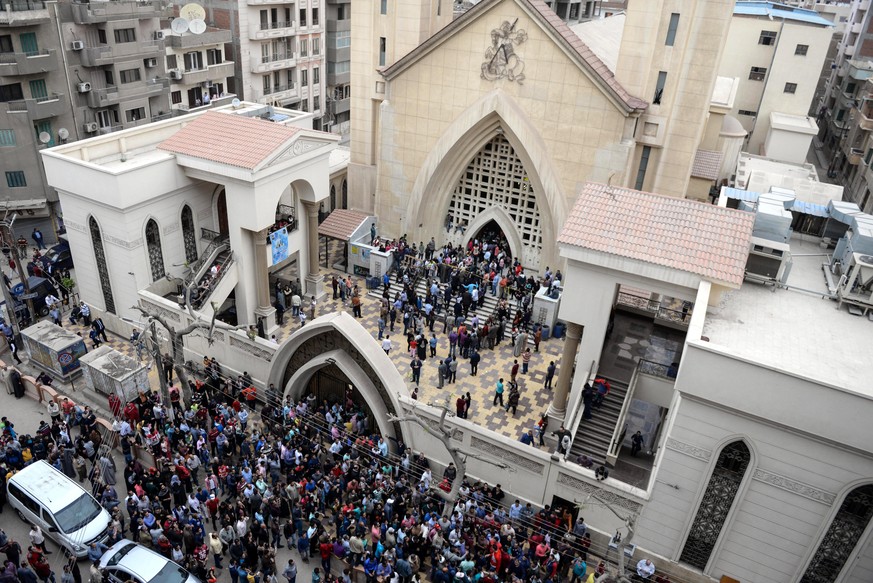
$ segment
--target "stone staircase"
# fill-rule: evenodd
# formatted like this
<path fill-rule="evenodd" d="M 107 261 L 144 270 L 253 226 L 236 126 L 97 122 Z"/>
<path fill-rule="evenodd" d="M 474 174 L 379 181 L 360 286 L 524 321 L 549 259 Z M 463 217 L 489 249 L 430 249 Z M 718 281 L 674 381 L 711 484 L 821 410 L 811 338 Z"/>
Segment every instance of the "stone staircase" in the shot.
<path fill-rule="evenodd" d="M 498 303 L 498 297 L 491 294 L 489 289 L 485 294 L 484 302 L 481 308 L 470 309 L 468 316 L 464 322 L 469 325 L 473 315 L 478 315 L 480 322 L 480 327 L 491 316 L 496 314 Z M 428 285 L 426 277 L 420 277 L 416 282 L 415 289 L 417 294 L 422 298 L 426 297 Z M 401 282 L 397 282 L 395 277 L 392 276 L 391 283 L 389 287 L 389 297 L 393 300 L 395 296 L 403 291 L 403 286 Z M 381 300 L 385 286 L 381 285 L 376 289 L 368 291 L 368 295 Z M 445 314 L 445 310 L 443 307 L 437 318 L 437 323 L 434 330 L 441 330 L 441 323 Z M 511 336 L 511 326 L 507 326 L 503 337 L 508 340 Z M 515 300 L 510 303 L 511 308 L 510 313 L 515 314 Z M 532 334 L 529 334 L 528 343 L 533 347 L 533 341 Z"/>
<path fill-rule="evenodd" d="M 603 377 L 609 381 L 611 388 L 599 409 L 593 407 L 591 420 L 582 419 L 572 443 L 569 459 L 574 462 L 576 457 L 583 454 L 593 459 L 597 465 L 605 462 L 606 455 L 609 450 L 616 425 L 627 394 L 628 386 L 627 382 L 620 381 L 607 377 Z"/>

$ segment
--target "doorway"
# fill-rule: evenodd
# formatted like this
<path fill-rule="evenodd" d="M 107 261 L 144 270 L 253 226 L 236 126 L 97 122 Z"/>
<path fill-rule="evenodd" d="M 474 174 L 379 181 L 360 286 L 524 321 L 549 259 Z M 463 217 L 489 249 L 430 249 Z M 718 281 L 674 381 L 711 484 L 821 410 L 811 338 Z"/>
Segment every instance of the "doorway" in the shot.
<path fill-rule="evenodd" d="M 229 229 L 227 213 L 226 191 L 223 188 L 219 194 L 216 206 L 217 208 L 219 232 L 222 236 L 227 236 L 229 233 Z"/>
<path fill-rule="evenodd" d="M 492 245 L 496 245 L 505 256 L 507 265 L 512 264 L 512 255 L 508 240 L 499 224 L 492 219 L 476 232 L 472 238 L 479 242 L 480 250 L 484 244 Z"/>

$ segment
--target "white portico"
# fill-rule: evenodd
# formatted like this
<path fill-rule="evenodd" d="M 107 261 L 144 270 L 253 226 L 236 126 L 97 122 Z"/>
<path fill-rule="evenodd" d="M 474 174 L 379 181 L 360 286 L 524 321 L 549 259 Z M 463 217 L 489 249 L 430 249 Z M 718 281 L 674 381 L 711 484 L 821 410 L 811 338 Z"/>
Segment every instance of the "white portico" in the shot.
<path fill-rule="evenodd" d="M 140 301 L 139 289 L 163 309 L 179 309 L 173 299 L 180 279 L 200 284 L 195 309 L 207 316 L 229 304 L 237 324 L 254 324 L 261 320 L 267 332 L 275 325 L 268 278 L 271 270 L 294 265 L 307 295 L 319 295 L 317 231 L 318 205 L 329 196 L 329 158 L 338 137 L 311 130 L 311 114 L 245 103 L 172 119 L 43 151 L 48 181 L 59 191 L 82 299 L 107 315 L 139 316 L 132 307 Z M 219 276 L 206 278 L 212 266 Z"/>

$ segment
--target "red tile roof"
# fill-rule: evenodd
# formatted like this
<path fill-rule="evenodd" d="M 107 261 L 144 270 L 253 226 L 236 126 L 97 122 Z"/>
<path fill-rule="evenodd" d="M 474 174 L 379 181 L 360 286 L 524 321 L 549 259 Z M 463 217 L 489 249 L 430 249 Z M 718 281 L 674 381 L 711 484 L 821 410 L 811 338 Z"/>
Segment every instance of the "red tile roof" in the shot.
<path fill-rule="evenodd" d="M 544 27 L 550 27 L 558 34 L 559 40 L 565 47 L 579 55 L 583 63 L 595 76 L 600 78 L 606 90 L 614 95 L 629 110 L 645 110 L 648 106 L 647 102 L 631 95 L 627 91 L 615 77 L 613 73 L 596 55 L 552 10 L 543 0 L 514 0 L 520 4 L 526 4 Z M 483 0 L 472 8 L 443 28 L 382 72 L 386 79 L 390 79 L 404 70 L 412 63 L 450 37 L 458 30 L 486 11 L 493 5 L 503 0 Z M 523 48 L 518 51 L 523 52 Z"/>
<path fill-rule="evenodd" d="M 342 240 L 347 242 L 354 232 L 360 227 L 363 222 L 373 216 L 362 212 L 344 209 L 335 209 L 330 214 L 318 227 L 318 234 L 324 236 Z"/>
<path fill-rule="evenodd" d="M 260 119 L 231 114 L 215 112 L 206 112 L 161 143 L 158 148 L 166 151 L 208 160 L 246 169 L 253 170 L 272 155 L 295 135 L 299 129 Z"/>
<path fill-rule="evenodd" d="M 722 152 L 698 149 L 696 153 L 691 172 L 692 177 L 707 179 L 712 180 L 717 180 L 720 172 L 723 155 Z"/>
<path fill-rule="evenodd" d="M 708 280 L 739 287 L 743 281 L 755 214 L 684 199 L 680 199 L 624 188 L 589 182 L 584 185 L 558 239 L 559 243 L 646 262 L 696 274 Z"/>

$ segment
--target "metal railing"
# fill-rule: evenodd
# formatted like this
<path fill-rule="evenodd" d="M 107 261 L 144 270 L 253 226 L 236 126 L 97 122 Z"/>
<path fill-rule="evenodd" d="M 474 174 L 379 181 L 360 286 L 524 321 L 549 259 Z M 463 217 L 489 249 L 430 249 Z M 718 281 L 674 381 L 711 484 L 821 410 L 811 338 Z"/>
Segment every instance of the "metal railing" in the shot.
<path fill-rule="evenodd" d="M 295 58 L 293 53 L 290 52 L 286 54 L 276 53 L 268 55 L 261 55 L 261 63 L 266 64 L 272 62 L 287 60 L 292 60 Z"/>
<path fill-rule="evenodd" d="M 54 92 L 44 96 L 8 102 L 7 112 L 24 112 L 28 110 L 27 106 L 29 102 L 38 104 L 61 100 L 62 94 Z"/>
<path fill-rule="evenodd" d="M 266 30 L 288 28 L 293 28 L 295 22 L 291 21 L 277 21 L 279 22 L 265 23 L 260 23 L 260 30 Z"/>
<path fill-rule="evenodd" d="M 14 0 L 10 2 L 3 2 L 2 7 L 14 12 L 18 12 L 38 10 L 45 10 L 46 8 L 44 1 L 34 0 Z"/>
<path fill-rule="evenodd" d="M 641 371 L 639 363 L 633 373 L 628 385 L 620 411 L 618 415 L 608 451 L 606 453 L 606 461 L 612 465 L 614 465 L 619 453 L 626 434 L 627 427 L 627 423 L 625 422 L 634 393 L 638 378 Z"/>
<path fill-rule="evenodd" d="M 263 89 L 263 95 L 268 95 L 295 89 L 296 85 L 292 83 L 287 85 L 278 85 Z"/>
<path fill-rule="evenodd" d="M 571 441 L 568 447 L 565 455 L 569 455 L 577 436 L 582 419 L 584 410 L 584 404 L 580 396 L 576 401 L 576 405 L 574 410 L 570 411 L 571 421 L 568 425 L 565 418 L 565 428 L 570 430 Z M 596 364 L 596 360 L 593 359 L 585 378 L 585 382 L 587 382 L 593 377 Z"/>
<path fill-rule="evenodd" d="M 192 282 L 199 282 L 214 260 L 225 250 L 229 250 L 230 248 L 228 236 L 219 236 L 213 239 L 197 260 L 188 267 L 190 271 L 185 279 L 186 285 Z"/>
<path fill-rule="evenodd" d="M 648 297 L 639 296 L 634 294 L 619 291 L 616 303 L 645 311 L 654 313 L 657 312 L 660 306 L 660 302 L 653 300 Z"/>
<path fill-rule="evenodd" d="M 220 266 L 217 277 L 210 282 L 208 289 L 201 293 L 200 294 L 195 302 L 192 302 L 192 306 L 195 310 L 199 310 L 204 305 L 206 301 L 213 293 L 219 285 L 234 262 L 232 254 L 230 254 L 224 264 Z"/>
<path fill-rule="evenodd" d="M 665 364 L 645 359 L 641 359 L 638 364 L 637 369 L 640 373 L 671 380 L 675 380 L 676 376 L 676 372 L 672 368 L 673 364 Z"/>
<path fill-rule="evenodd" d="M 205 228 L 201 228 L 201 238 L 206 240 L 213 241 L 218 238 L 222 236 L 221 233 Z"/>

